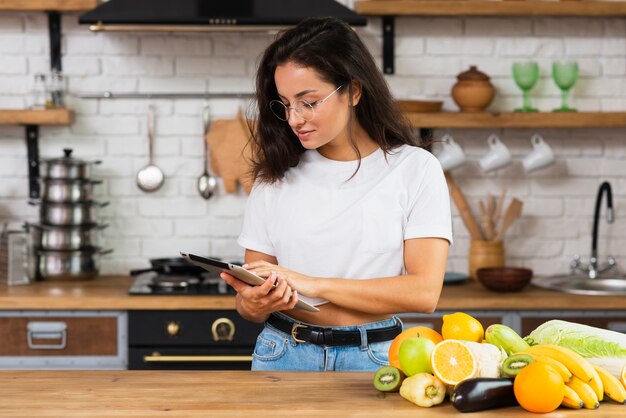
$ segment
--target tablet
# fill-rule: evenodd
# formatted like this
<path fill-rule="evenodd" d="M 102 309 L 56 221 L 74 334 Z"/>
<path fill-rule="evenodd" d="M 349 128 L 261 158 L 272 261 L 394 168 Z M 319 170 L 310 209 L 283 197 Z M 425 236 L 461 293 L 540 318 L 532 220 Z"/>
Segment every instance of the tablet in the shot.
<path fill-rule="evenodd" d="M 240 266 L 218 260 L 181 252 L 181 256 L 193 264 L 199 266 L 212 273 L 218 276 L 221 272 L 225 272 L 246 283 L 254 286 L 263 284 L 266 280 Z M 312 312 L 318 312 L 319 309 L 302 300 L 298 300 L 295 307 L 304 310 Z"/>

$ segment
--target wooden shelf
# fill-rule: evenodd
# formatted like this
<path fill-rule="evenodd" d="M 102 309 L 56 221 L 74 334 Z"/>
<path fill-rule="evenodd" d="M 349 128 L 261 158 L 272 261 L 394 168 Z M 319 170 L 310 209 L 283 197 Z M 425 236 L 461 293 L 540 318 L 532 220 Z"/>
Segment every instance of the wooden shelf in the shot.
<path fill-rule="evenodd" d="M 515 1 L 455 0 L 451 1 L 409 0 L 358 0 L 355 8 L 356 12 L 363 15 L 419 15 L 442 16 L 480 15 L 487 16 L 579 16 L 583 17 L 594 16 L 615 16 L 626 15 L 626 1 L 545 1 L 537 0 Z"/>
<path fill-rule="evenodd" d="M 0 125 L 68 125 L 72 123 L 73 117 L 73 112 L 67 109 L 33 110 L 0 110 Z"/>
<path fill-rule="evenodd" d="M 439 113 L 403 113 L 413 126 L 425 128 L 575 128 L 598 127 L 626 127 L 626 112 L 591 112 L 557 113 L 546 112 L 530 113 L 505 112 L 499 113 L 463 113 L 441 112 Z"/>
<path fill-rule="evenodd" d="M 0 11 L 81 11 L 85 11 L 93 9 L 99 4 L 99 0 L 0 0 Z"/>

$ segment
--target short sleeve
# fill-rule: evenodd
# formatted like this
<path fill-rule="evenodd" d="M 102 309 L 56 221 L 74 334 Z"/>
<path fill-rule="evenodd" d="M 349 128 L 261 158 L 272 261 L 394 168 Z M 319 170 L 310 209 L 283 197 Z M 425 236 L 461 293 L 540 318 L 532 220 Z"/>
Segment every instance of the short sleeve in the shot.
<path fill-rule="evenodd" d="M 444 174 L 438 161 L 432 154 L 423 167 L 423 173 L 416 177 L 420 179 L 417 190 L 410 203 L 406 228 L 404 234 L 404 239 L 435 237 L 444 238 L 452 245 L 452 225 L 449 193 Z"/>
<path fill-rule="evenodd" d="M 272 197 L 271 199 L 272 186 L 256 182 L 246 202 L 242 231 L 237 241 L 238 244 L 244 248 L 264 253 L 270 255 L 275 255 L 275 250 L 269 235 L 268 228 L 270 223 L 271 207 Z"/>

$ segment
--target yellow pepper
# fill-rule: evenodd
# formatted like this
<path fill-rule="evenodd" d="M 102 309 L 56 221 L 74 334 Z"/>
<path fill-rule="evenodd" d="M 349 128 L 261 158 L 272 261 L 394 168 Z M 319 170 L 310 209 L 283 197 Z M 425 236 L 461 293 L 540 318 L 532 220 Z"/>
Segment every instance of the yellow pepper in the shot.
<path fill-rule="evenodd" d="M 400 395 L 404 398 L 422 407 L 429 407 L 443 403 L 446 393 L 446 389 L 444 384 L 436 377 L 428 373 L 419 373 L 404 380 L 400 389 Z"/>

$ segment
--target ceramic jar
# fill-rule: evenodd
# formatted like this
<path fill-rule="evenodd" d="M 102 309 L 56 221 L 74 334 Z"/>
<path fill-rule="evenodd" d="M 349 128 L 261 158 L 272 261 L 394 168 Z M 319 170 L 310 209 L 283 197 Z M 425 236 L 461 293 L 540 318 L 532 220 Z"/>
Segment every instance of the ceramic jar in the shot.
<path fill-rule="evenodd" d="M 495 94 L 495 90 L 487 75 L 478 70 L 476 66 L 470 66 L 470 69 L 457 75 L 458 82 L 452 88 L 452 97 L 462 112 L 481 112 L 485 110 L 493 100 Z"/>

